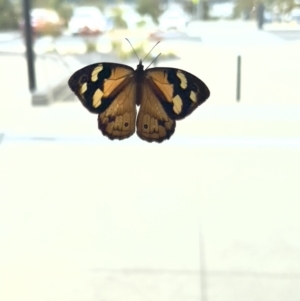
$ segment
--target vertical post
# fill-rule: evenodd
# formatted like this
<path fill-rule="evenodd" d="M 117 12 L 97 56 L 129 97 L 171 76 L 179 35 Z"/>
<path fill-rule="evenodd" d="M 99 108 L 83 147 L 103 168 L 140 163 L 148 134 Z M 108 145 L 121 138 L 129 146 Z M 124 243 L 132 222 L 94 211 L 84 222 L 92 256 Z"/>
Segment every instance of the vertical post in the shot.
<path fill-rule="evenodd" d="M 197 5 L 197 20 L 203 20 L 203 14 L 204 16 L 203 7 L 203 0 L 198 0 Z"/>
<path fill-rule="evenodd" d="M 193 9 L 195 9 L 195 15 L 193 17 L 197 20 L 201 19 L 201 9 L 200 4 L 201 6 L 200 0 L 192 0 Z"/>
<path fill-rule="evenodd" d="M 27 66 L 28 72 L 29 85 L 29 89 L 32 93 L 36 88 L 35 67 L 35 61 L 33 47 L 33 37 L 31 25 L 31 19 L 30 12 L 31 8 L 30 1 L 32 0 L 23 0 L 23 6 L 24 26 L 24 30 L 26 49 Z"/>
<path fill-rule="evenodd" d="M 240 100 L 241 94 L 241 55 L 238 55 L 237 60 L 237 84 L 236 99 L 239 103 Z"/>
<path fill-rule="evenodd" d="M 200 291 L 200 300 L 203 301 L 207 301 L 207 285 L 206 281 L 207 279 L 205 255 L 205 251 L 204 244 L 203 236 L 201 226 L 200 227 L 199 235 L 200 251 Z"/>
<path fill-rule="evenodd" d="M 263 29 L 264 21 L 264 12 L 265 8 L 263 3 L 261 2 L 259 2 L 257 6 L 256 12 L 257 14 L 257 21 L 258 29 L 261 30 Z"/>

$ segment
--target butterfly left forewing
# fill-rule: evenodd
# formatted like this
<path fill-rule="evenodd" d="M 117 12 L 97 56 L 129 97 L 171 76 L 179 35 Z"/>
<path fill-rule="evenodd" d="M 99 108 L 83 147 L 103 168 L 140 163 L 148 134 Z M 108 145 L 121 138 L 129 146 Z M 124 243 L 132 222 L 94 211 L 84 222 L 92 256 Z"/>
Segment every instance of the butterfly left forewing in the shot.
<path fill-rule="evenodd" d="M 160 101 L 165 111 L 171 119 L 178 120 L 184 118 L 190 114 L 210 96 L 210 91 L 203 81 L 187 71 L 173 68 L 152 68 L 145 71 L 145 75 L 149 80 L 152 90 Z"/>
<path fill-rule="evenodd" d="M 122 139 L 127 138 L 132 135 L 135 131 L 136 108 L 134 95 L 135 91 L 134 86 L 134 69 L 126 65 L 111 63 L 100 63 L 87 66 L 74 73 L 69 80 L 69 85 L 71 89 L 77 96 L 85 108 L 94 113 L 98 113 L 98 127 L 104 135 L 112 139 Z"/>

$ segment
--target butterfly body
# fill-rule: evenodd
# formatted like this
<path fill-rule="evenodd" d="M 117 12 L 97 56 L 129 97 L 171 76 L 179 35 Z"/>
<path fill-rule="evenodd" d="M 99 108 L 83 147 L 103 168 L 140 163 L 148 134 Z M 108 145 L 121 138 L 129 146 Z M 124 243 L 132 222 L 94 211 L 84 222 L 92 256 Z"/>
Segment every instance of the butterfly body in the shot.
<path fill-rule="evenodd" d="M 111 139 L 124 139 L 132 136 L 137 128 L 137 134 L 140 138 L 149 142 L 155 141 L 160 142 L 170 138 L 175 130 L 176 120 L 183 119 L 192 112 L 209 97 L 210 93 L 208 88 L 200 79 L 185 71 L 173 68 L 151 68 L 144 70 L 141 60 L 135 70 L 129 66 L 121 64 L 111 63 L 98 63 L 87 66 L 75 72 L 69 80 L 69 86 L 73 92 L 77 95 L 84 107 L 93 113 L 98 114 L 98 127 L 104 135 Z M 136 105 L 140 107 L 137 115 Z"/>

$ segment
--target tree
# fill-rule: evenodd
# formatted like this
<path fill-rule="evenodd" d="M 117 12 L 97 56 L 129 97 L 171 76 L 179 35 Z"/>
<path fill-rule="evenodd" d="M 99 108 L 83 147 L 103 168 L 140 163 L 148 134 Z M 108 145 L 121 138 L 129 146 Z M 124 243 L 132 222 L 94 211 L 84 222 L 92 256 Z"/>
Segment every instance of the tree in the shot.
<path fill-rule="evenodd" d="M 3 30 L 14 29 L 18 28 L 18 17 L 19 17 L 13 5 L 10 0 L 0 0 L 0 30 Z"/>
<path fill-rule="evenodd" d="M 144 15 L 148 15 L 152 17 L 153 21 L 157 24 L 160 22 L 158 20 L 160 15 L 162 14 L 163 10 L 161 7 L 161 1 L 159 0 L 150 0 L 152 1 L 146 0 L 137 0 L 137 5 L 136 9 L 138 13 L 144 16 Z"/>
<path fill-rule="evenodd" d="M 239 17 L 242 15 L 245 19 L 249 19 L 253 16 L 251 16 L 254 6 L 254 0 L 236 0 L 236 2 L 234 10 L 234 17 Z"/>
<path fill-rule="evenodd" d="M 236 0 L 235 10 L 234 15 L 235 17 L 239 17 L 243 14 L 246 19 L 252 18 L 250 17 L 255 17 L 257 7 L 261 4 L 263 4 L 266 8 L 268 10 L 276 12 L 281 15 L 283 15 L 291 11 L 295 4 L 294 0 Z"/>
<path fill-rule="evenodd" d="M 283 15 L 289 12 L 295 7 L 295 3 L 294 0 L 266 0 L 268 6 L 271 6 L 275 8 L 278 13 Z"/>

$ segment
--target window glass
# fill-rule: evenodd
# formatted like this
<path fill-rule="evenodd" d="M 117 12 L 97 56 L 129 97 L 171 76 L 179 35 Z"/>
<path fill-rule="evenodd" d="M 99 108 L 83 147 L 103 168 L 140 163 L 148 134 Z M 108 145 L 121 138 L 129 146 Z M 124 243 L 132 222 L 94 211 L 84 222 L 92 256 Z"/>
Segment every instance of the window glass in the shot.
<path fill-rule="evenodd" d="M 0 112 L 0 301 L 66 300 L 114 301 L 119 300 L 200 300 L 205 301 L 300 300 L 299 186 L 300 170 L 300 100 L 299 96 L 300 52 L 300 2 L 296 0 L 233 1 L 215 0 L 114 0 L 22 1 L 0 0 L 0 77 L 1 83 Z M 139 104 L 137 110 L 149 110 L 145 118 L 159 118 L 159 123 L 148 123 L 155 129 L 163 126 L 170 137 L 161 143 L 142 141 L 136 133 L 124 140 L 110 140 L 98 128 L 98 118 L 111 122 L 114 114 L 135 121 L 134 104 Z M 187 117 L 174 123 L 172 117 L 185 117 L 197 93 L 208 93 L 196 87 L 193 75 L 202 80 L 210 90 L 210 97 Z M 79 100 L 67 83 L 74 72 L 89 65 L 98 64 L 78 80 L 77 94 L 83 93 L 86 97 Z M 82 105 L 88 99 L 98 109 L 92 114 Z M 133 73 L 129 67 L 136 69 L 141 59 L 146 73 Z M 116 68 L 103 62 L 128 65 Z M 27 10 L 30 22 L 24 22 Z M 161 68 L 152 73 L 151 68 Z"/>

